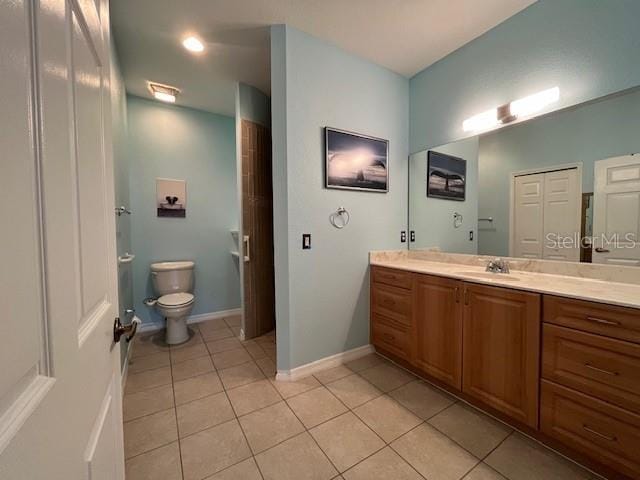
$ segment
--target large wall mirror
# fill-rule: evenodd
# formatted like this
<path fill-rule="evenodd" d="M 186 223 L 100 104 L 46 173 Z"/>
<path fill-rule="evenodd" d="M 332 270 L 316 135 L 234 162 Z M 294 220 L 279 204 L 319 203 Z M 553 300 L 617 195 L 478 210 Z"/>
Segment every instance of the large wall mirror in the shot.
<path fill-rule="evenodd" d="M 640 116 L 640 87 L 512 125 L 500 128 L 449 144 L 436 146 L 410 156 L 409 203 L 410 249 L 438 249 L 445 252 L 640 266 Z"/>

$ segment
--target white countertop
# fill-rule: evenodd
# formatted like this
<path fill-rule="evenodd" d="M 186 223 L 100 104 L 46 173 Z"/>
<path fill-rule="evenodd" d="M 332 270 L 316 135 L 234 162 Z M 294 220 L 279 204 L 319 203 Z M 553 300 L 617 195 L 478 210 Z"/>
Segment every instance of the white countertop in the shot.
<path fill-rule="evenodd" d="M 485 272 L 484 267 L 464 264 L 434 262 L 419 259 L 403 258 L 392 259 L 372 258 L 369 264 L 390 268 L 453 278 L 475 283 L 504 287 L 572 298 L 640 309 L 640 285 L 599 280 L 569 276 L 511 270 L 510 274 L 496 274 Z"/>

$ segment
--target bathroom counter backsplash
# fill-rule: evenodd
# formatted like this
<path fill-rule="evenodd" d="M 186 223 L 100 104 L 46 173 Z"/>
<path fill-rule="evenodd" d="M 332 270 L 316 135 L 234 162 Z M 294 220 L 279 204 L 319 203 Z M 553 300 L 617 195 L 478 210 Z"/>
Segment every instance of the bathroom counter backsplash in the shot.
<path fill-rule="evenodd" d="M 444 253 L 434 249 L 417 250 L 375 251 L 370 252 L 370 264 L 415 272 L 449 277 L 472 282 L 555 295 L 640 309 L 640 267 L 631 267 L 575 263 L 502 257 L 509 262 L 511 274 L 490 274 L 485 272 L 486 263 L 495 257 L 477 255 Z"/>

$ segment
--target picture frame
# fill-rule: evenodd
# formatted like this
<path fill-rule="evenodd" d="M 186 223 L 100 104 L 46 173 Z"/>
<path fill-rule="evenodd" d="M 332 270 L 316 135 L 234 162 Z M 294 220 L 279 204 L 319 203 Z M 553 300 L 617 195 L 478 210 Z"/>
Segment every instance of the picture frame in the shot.
<path fill-rule="evenodd" d="M 341 189 L 385 193 L 389 192 L 389 173 L 388 169 L 389 141 L 384 139 L 329 127 L 325 127 L 325 187 L 329 189 Z"/>
<path fill-rule="evenodd" d="M 429 197 L 457 201 L 465 201 L 466 197 L 466 160 L 461 158 L 431 150 L 428 151 L 427 172 L 427 180 L 426 178 L 427 190 L 426 195 Z"/>
<path fill-rule="evenodd" d="M 186 218 L 186 181 L 173 179 L 161 178 L 156 178 L 156 208 L 158 217 Z"/>

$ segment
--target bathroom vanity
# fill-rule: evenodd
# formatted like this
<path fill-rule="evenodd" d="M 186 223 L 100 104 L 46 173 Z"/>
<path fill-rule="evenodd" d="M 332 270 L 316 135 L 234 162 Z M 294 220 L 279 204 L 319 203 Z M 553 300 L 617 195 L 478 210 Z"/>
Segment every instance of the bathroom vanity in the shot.
<path fill-rule="evenodd" d="M 582 266 L 601 279 L 585 278 L 575 274 L 581 266 L 566 267 L 576 271 L 563 275 L 546 273 L 545 269 L 561 269 L 561 263 L 523 261 L 509 274 L 484 273 L 484 259 L 478 256 L 412 252 L 371 252 L 371 342 L 381 354 L 566 454 L 612 478 L 623 475 L 637 480 L 640 476 L 640 284 L 608 282 L 606 267 Z"/>

